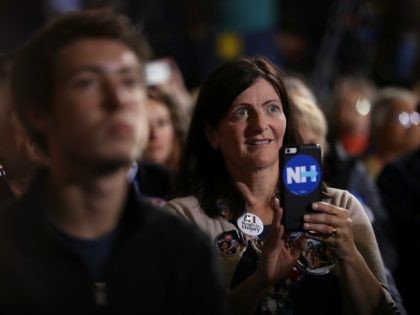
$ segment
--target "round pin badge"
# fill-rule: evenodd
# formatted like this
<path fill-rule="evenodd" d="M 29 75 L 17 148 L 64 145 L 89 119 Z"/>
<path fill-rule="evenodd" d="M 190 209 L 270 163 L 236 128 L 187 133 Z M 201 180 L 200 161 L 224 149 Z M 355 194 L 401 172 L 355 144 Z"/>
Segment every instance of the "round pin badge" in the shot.
<path fill-rule="evenodd" d="M 246 248 L 246 244 L 244 244 L 244 241 L 237 230 L 233 230 L 229 231 L 223 232 L 216 237 L 215 242 L 220 254 L 224 256 L 241 256 L 243 252 L 244 252 Z"/>
<path fill-rule="evenodd" d="M 335 265 L 336 263 L 336 259 L 333 254 L 330 247 L 326 243 L 316 240 L 312 239 L 308 239 L 300 256 L 297 262 L 297 265 L 303 272 L 315 275 L 321 275 L 328 274 Z"/>
<path fill-rule="evenodd" d="M 261 238 L 257 236 L 258 237 L 250 237 L 249 236 L 251 245 L 256 253 L 260 256 L 261 256 L 264 243 L 264 242 Z"/>
<path fill-rule="evenodd" d="M 238 227 L 244 234 L 252 236 L 256 236 L 260 235 L 263 231 L 264 227 L 263 223 L 257 215 L 250 213 L 247 212 L 243 214 L 237 219 L 237 225 Z"/>

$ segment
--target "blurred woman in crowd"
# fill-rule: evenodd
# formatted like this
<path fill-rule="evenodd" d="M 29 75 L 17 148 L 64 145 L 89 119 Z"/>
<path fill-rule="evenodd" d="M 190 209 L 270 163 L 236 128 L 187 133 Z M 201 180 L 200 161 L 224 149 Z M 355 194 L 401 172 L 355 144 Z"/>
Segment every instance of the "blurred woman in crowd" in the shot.
<path fill-rule="evenodd" d="M 155 88 L 150 88 L 148 93 L 149 99 L 147 104 L 149 121 L 149 139 L 148 144 L 142 158 L 144 162 L 150 162 L 164 165 L 171 169 L 175 168 L 178 162 L 185 140 L 186 133 L 188 126 L 188 117 L 175 101 L 168 95 Z"/>

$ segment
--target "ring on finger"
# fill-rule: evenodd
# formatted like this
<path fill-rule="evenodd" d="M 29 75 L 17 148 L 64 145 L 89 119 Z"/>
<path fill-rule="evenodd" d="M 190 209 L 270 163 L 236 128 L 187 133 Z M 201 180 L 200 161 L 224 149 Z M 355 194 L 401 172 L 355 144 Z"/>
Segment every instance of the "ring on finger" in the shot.
<path fill-rule="evenodd" d="M 331 234 L 329 235 L 334 238 L 337 236 L 338 232 L 336 228 L 333 228 L 333 230 Z"/>

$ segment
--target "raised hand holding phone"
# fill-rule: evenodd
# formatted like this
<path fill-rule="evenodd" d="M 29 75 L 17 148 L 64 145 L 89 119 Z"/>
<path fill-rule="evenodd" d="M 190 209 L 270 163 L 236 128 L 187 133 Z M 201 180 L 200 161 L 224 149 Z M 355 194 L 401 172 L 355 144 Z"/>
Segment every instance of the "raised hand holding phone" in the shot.
<path fill-rule="evenodd" d="M 297 146 L 286 146 L 281 148 L 281 188 L 280 197 L 281 205 L 284 210 L 284 213 L 282 222 L 285 227 L 286 231 L 303 231 L 303 218 L 304 214 L 312 211 L 311 207 L 313 202 L 321 200 L 322 175 L 321 170 L 321 150 L 319 144 L 309 144 Z"/>

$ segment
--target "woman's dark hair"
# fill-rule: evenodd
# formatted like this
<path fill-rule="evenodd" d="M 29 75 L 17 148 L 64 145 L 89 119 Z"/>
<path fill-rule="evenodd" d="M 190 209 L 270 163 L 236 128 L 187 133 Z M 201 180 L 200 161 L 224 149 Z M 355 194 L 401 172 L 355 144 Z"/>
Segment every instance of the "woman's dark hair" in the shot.
<path fill-rule="evenodd" d="M 196 196 L 206 214 L 212 218 L 224 214 L 220 201 L 229 208 L 229 219 L 235 218 L 243 212 L 245 205 L 244 198 L 231 179 L 227 171 L 221 152 L 212 148 L 207 139 L 205 129 L 206 124 L 212 128 L 216 128 L 229 109 L 235 98 L 242 92 L 251 86 L 257 79 L 262 78 L 269 82 L 280 97 L 287 123 L 286 129 L 282 145 L 295 144 L 303 144 L 297 128 L 293 106 L 289 99 L 282 73 L 272 62 L 265 58 L 259 57 L 243 57 L 220 66 L 210 75 L 201 88 L 198 97 L 192 116 L 184 150 L 181 159 L 176 181 L 175 192 L 176 197 L 192 195 Z"/>

